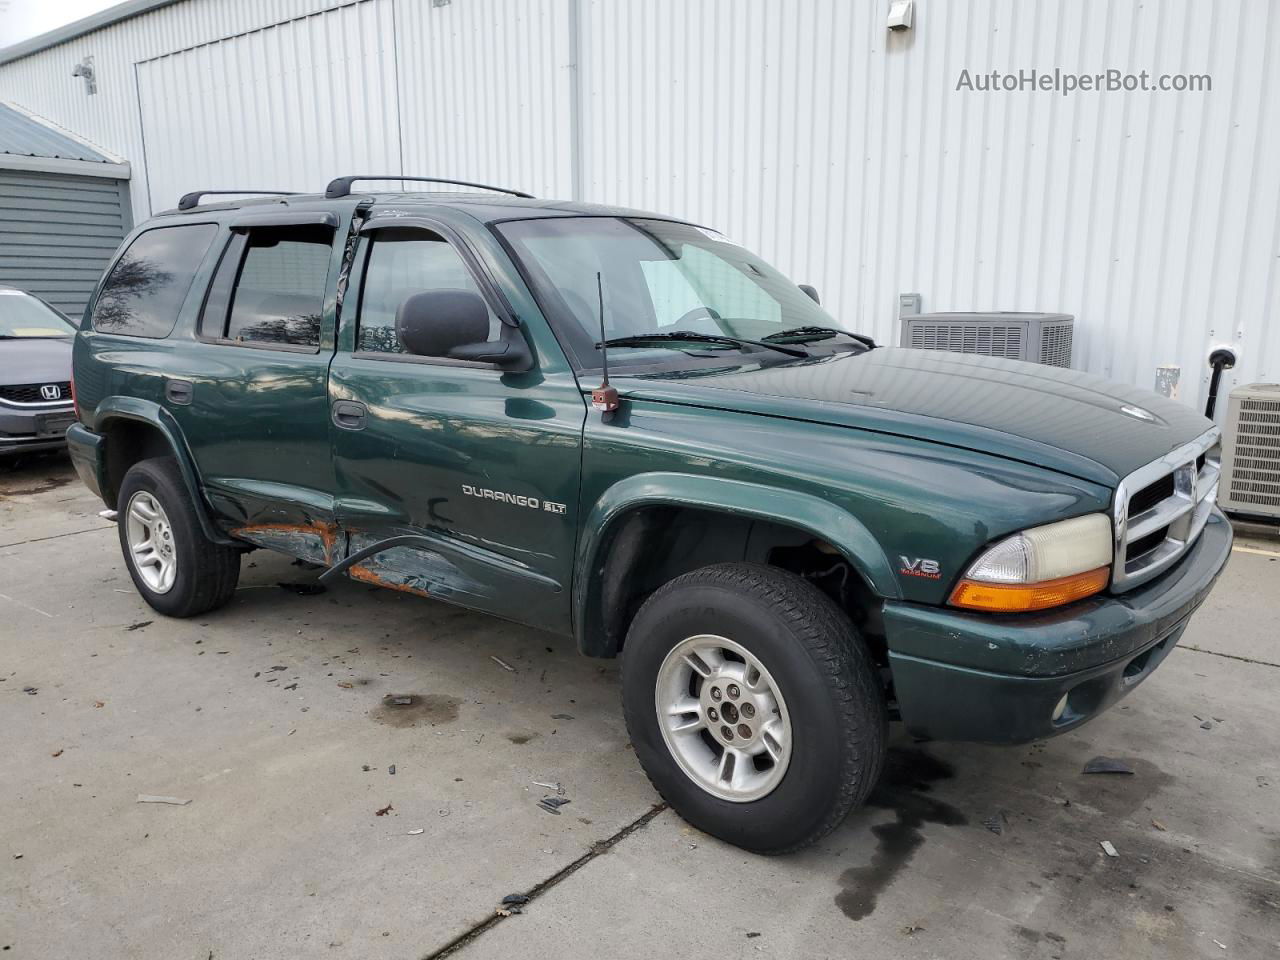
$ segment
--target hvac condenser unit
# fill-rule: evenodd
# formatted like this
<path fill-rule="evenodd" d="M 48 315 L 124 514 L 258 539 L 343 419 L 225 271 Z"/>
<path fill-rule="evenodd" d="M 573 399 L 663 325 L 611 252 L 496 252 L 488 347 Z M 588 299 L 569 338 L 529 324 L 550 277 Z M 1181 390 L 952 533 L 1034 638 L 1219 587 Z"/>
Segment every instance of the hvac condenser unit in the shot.
<path fill-rule="evenodd" d="M 1218 504 L 1228 512 L 1280 519 L 1280 384 L 1253 384 L 1234 389 L 1229 396 Z"/>
<path fill-rule="evenodd" d="M 905 347 L 1004 357 L 1070 368 L 1072 357 L 1073 316 L 1065 314 L 1014 312 L 980 313 L 957 312 L 907 315 L 902 317 L 901 345 Z"/>

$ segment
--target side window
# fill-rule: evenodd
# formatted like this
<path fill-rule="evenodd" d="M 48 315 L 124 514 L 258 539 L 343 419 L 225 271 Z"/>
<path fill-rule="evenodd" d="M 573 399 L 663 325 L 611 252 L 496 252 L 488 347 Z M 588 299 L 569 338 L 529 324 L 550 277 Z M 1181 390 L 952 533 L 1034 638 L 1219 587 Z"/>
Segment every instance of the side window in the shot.
<path fill-rule="evenodd" d="M 165 338 L 171 333 L 197 270 L 218 229 L 212 224 L 185 224 L 151 229 L 138 235 L 116 263 L 103 285 L 92 312 L 92 327 L 100 332 L 148 338 Z"/>
<path fill-rule="evenodd" d="M 318 347 L 334 230 L 318 224 L 255 228 L 234 236 L 225 251 L 212 284 L 201 321 L 202 336 L 241 342 Z"/>
<path fill-rule="evenodd" d="M 404 300 L 416 293 L 442 289 L 463 290 L 483 295 L 462 258 L 455 248 L 441 237 L 421 230 L 386 229 L 378 232 L 370 244 L 361 290 L 357 340 L 357 351 L 383 353 L 406 353 L 396 336 L 395 324 L 397 309 Z M 489 340 L 499 339 L 500 322 L 490 309 L 489 314 Z"/>

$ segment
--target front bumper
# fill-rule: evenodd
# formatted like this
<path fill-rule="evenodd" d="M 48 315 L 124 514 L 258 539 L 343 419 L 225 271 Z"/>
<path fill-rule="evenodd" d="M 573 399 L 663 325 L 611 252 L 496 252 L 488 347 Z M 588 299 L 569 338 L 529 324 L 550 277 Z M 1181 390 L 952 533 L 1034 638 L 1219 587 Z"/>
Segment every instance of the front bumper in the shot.
<path fill-rule="evenodd" d="M 0 402 L 0 457 L 44 450 L 55 450 L 64 446 L 66 425 L 75 414 L 70 403 L 43 405 L 12 404 Z"/>
<path fill-rule="evenodd" d="M 884 614 L 889 664 L 901 717 L 911 735 L 923 739 L 1018 743 L 1055 736 L 1082 724 L 1120 699 L 1151 674 L 1178 642 L 1190 618 L 1208 594 L 1229 558 L 1233 537 L 1229 522 L 1215 507 L 1198 540 L 1176 566 L 1148 584 L 1119 596 L 1100 596 L 1047 613 L 998 617 L 895 601 L 885 603 Z M 1052 720 L 1054 707 L 1067 694 L 1066 712 Z"/>

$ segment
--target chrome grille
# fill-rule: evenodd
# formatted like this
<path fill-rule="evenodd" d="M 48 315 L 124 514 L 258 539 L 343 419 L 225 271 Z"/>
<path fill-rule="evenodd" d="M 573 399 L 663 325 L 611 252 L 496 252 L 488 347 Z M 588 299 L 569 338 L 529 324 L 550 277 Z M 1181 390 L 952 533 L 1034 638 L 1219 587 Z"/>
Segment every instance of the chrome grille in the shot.
<path fill-rule="evenodd" d="M 0 399 L 10 403 L 28 405 L 55 404 L 71 404 L 70 381 L 54 382 L 47 383 L 0 385 Z M 57 387 L 58 396 L 52 400 L 48 400 L 41 394 L 44 387 Z"/>
<path fill-rule="evenodd" d="M 1198 438 L 1125 477 L 1117 488 L 1113 510 L 1115 545 L 1112 585 L 1114 591 L 1125 591 L 1152 579 L 1177 561 L 1200 534 L 1217 499 L 1221 452 L 1221 431 L 1215 427 Z"/>

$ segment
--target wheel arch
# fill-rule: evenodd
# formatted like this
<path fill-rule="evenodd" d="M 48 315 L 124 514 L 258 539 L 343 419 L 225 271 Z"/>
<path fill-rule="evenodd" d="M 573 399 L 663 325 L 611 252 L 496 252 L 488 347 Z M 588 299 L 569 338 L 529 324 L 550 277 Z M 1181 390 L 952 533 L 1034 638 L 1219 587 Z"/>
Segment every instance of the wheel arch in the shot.
<path fill-rule="evenodd" d="M 632 476 L 612 486 L 594 503 L 583 524 L 573 579 L 573 627 L 580 652 L 593 657 L 617 656 L 634 610 L 635 591 L 645 592 L 646 584 L 632 584 L 632 578 L 644 562 L 663 571 L 662 582 L 703 563 L 745 559 L 748 549 L 760 549 L 759 532 L 762 523 L 774 531 L 791 531 L 803 539 L 829 547 L 857 574 L 869 594 L 882 598 L 901 598 L 895 572 L 876 539 L 856 517 L 828 500 L 806 493 L 753 483 L 677 473 L 650 473 Z M 722 536 L 722 556 L 715 553 L 696 558 L 654 558 L 654 547 L 663 541 L 663 523 L 674 513 L 687 516 L 692 512 L 709 520 Z"/>
<path fill-rule="evenodd" d="M 172 456 L 175 460 L 196 512 L 203 534 L 213 542 L 226 545 L 238 545 L 216 528 L 203 495 L 198 473 L 179 426 L 168 411 L 154 402 L 132 397 L 112 397 L 100 404 L 94 413 L 93 430 L 104 438 L 104 452 L 99 464 L 99 481 L 103 499 L 114 509 L 124 475 L 136 462 L 154 457 Z"/>

